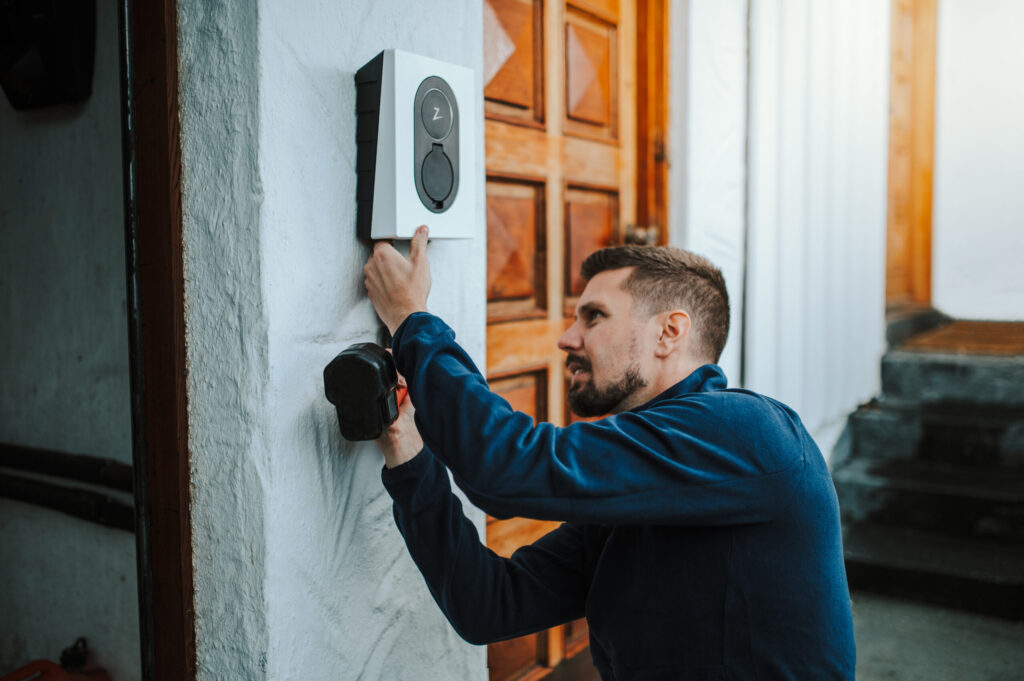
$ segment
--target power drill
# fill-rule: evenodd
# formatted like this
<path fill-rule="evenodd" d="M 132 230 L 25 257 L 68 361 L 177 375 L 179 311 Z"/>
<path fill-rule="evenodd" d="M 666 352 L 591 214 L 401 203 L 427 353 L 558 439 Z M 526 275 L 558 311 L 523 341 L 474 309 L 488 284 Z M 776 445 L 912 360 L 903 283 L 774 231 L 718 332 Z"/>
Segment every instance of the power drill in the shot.
<path fill-rule="evenodd" d="M 392 355 L 383 347 L 375 343 L 364 342 L 351 345 L 335 357 L 324 369 L 324 384 L 326 397 L 336 408 L 341 435 L 347 440 L 360 441 L 376 439 L 395 421 L 407 392 L 405 387 L 398 388 L 398 374 Z"/>

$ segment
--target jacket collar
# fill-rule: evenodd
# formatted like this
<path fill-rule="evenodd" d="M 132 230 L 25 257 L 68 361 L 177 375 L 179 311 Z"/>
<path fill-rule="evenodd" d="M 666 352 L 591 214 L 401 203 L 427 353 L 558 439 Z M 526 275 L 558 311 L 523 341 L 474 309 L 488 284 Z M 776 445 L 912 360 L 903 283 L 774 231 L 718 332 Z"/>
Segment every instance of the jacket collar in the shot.
<path fill-rule="evenodd" d="M 662 401 L 683 396 L 689 393 L 699 393 L 725 389 L 727 385 L 727 379 L 721 368 L 716 364 L 706 364 L 693 371 L 690 375 L 645 403 L 630 410 L 635 412 L 646 409 Z"/>

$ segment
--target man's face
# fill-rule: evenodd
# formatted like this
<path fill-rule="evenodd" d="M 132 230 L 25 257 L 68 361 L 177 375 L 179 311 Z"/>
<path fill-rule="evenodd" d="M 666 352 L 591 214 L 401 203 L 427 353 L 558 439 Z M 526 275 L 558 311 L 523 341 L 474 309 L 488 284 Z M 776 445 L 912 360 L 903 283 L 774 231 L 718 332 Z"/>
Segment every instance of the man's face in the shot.
<path fill-rule="evenodd" d="M 574 323 L 558 341 L 558 347 L 567 353 L 566 365 L 570 375 L 569 406 L 575 414 L 586 417 L 624 411 L 641 403 L 634 395 L 649 384 L 644 372 L 645 359 L 651 354 L 649 326 L 650 322 L 645 315 L 637 315 L 632 295 L 622 287 L 632 271 L 632 267 L 598 273 L 589 281 L 577 304 Z"/>

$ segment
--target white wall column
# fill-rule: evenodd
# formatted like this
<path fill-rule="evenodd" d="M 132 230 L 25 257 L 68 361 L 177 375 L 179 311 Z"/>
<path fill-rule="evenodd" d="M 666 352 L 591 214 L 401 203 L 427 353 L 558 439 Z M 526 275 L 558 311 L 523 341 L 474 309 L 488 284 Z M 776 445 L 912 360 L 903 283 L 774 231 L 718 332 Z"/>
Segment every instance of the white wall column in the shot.
<path fill-rule="evenodd" d="M 746 347 L 747 387 L 780 399 L 796 409 L 827 456 L 849 412 L 879 390 L 879 358 L 884 350 L 884 277 L 886 212 L 889 4 L 883 0 L 818 2 L 810 0 L 759 0 L 752 2 L 750 18 L 749 229 Z"/>
<path fill-rule="evenodd" d="M 381 483 L 382 458 L 374 443 L 342 442 L 334 409 L 324 396 L 322 370 L 335 355 L 352 343 L 377 340 L 378 321 L 361 282 L 369 247 L 356 239 L 355 71 L 385 48 L 398 48 L 473 68 L 482 93 L 482 6 L 470 0 L 414 4 L 402 0 L 209 5 L 199 0 L 179 2 L 183 159 L 183 186 L 197 641 L 200 679 L 385 679 L 427 681 L 486 678 L 486 648 L 466 645 L 444 620 L 395 528 L 390 500 Z M 484 211 L 482 103 L 476 105 L 476 164 L 460 172 L 479 174 L 478 194 L 458 197 L 472 204 L 479 235 L 471 240 L 428 245 L 434 283 L 428 305 L 455 329 L 462 345 L 484 367 L 486 233 Z M 467 506 L 467 513 L 483 528 L 483 514 Z"/>
<path fill-rule="evenodd" d="M 669 236 L 670 243 L 706 256 L 722 270 L 730 297 L 731 323 L 729 338 L 720 362 L 732 386 L 739 386 L 743 307 L 744 245 L 745 231 L 747 40 L 747 0 L 726 0 L 708 3 L 695 0 L 688 3 L 688 15 L 678 20 L 672 30 L 685 33 L 685 40 L 671 43 L 686 45 L 686 54 L 672 53 L 672 88 L 685 91 L 685 96 L 672 99 L 672 131 L 686 131 L 672 142 L 672 157 L 684 160 L 672 168 L 672 218 Z"/>

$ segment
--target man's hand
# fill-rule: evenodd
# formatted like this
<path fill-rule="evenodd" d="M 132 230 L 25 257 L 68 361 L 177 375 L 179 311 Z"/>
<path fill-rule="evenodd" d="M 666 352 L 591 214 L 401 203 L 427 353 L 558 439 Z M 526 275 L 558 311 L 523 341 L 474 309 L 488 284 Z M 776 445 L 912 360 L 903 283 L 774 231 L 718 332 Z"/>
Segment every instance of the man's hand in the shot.
<path fill-rule="evenodd" d="M 426 303 L 431 284 L 429 264 L 426 255 L 428 232 L 426 225 L 420 225 L 411 241 L 409 259 L 404 258 L 389 242 L 377 242 L 369 259 L 364 267 L 365 285 L 379 317 L 393 335 L 405 318 L 414 312 L 426 310 Z"/>
<path fill-rule="evenodd" d="M 415 409 L 408 395 L 399 407 L 399 416 L 384 432 L 376 441 L 384 456 L 386 468 L 391 469 L 412 459 L 423 449 L 423 442 L 414 422 Z M 399 388 L 406 387 L 404 378 L 399 377 Z"/>

